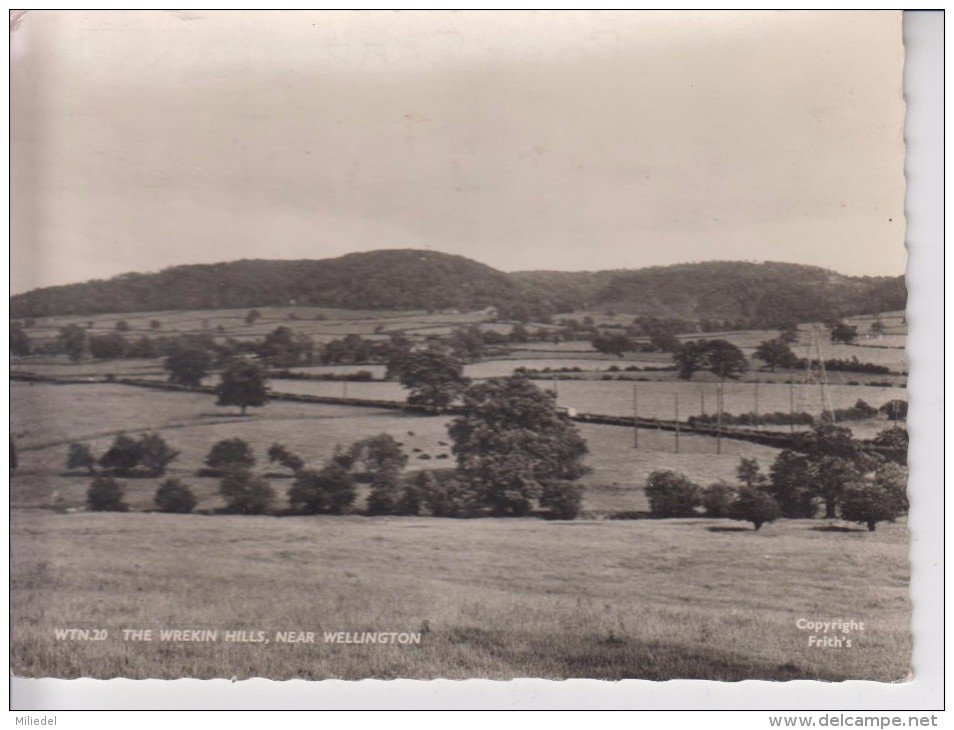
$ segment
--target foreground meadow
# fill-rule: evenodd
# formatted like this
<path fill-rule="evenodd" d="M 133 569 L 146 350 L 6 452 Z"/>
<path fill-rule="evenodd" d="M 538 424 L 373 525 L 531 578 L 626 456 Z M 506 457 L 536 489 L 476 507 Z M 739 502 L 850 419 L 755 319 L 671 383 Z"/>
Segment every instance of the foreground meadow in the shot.
<path fill-rule="evenodd" d="M 14 510 L 11 528 L 11 667 L 16 676 L 168 678 L 261 677 L 280 679 L 592 677 L 606 679 L 865 679 L 898 682 L 909 675 L 910 648 L 906 525 L 882 525 L 875 534 L 818 521 L 781 521 L 758 532 L 719 519 L 549 522 L 533 519 L 450 520 L 426 518 L 177 516 L 161 514 L 57 514 L 44 510 Z M 864 622 L 864 630 L 851 633 L 852 647 L 809 647 L 811 632 L 797 628 L 798 620 L 839 620 Z M 421 632 L 418 645 L 323 643 L 321 631 Z M 215 642 L 124 642 L 122 629 L 218 629 Z M 103 641 L 56 640 L 55 628 L 106 629 Z M 225 643 L 224 630 L 262 631 L 270 643 Z M 279 644 L 275 631 L 316 632 L 315 643 Z"/>

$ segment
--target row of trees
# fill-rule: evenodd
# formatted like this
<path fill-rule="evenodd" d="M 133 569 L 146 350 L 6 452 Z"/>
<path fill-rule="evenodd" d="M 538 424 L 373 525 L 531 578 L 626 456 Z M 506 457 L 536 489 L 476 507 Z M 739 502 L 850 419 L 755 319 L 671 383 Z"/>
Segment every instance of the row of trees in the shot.
<path fill-rule="evenodd" d="M 648 477 L 645 488 L 652 515 L 659 517 L 695 517 L 701 507 L 709 517 L 725 517 L 752 522 L 757 529 L 781 516 L 792 518 L 812 518 L 822 509 L 826 518 L 840 517 L 847 521 L 864 524 L 873 532 L 878 522 L 894 520 L 909 509 L 906 493 L 907 473 L 903 466 L 863 451 L 844 434 L 844 429 L 822 426 L 806 437 L 808 450 L 802 453 L 787 450 L 778 455 L 767 476 L 762 472 L 756 460 L 742 458 L 737 469 L 738 485 L 720 480 L 703 489 L 683 475 L 672 471 L 655 471 Z"/>
<path fill-rule="evenodd" d="M 356 496 L 355 482 L 369 483 L 368 514 L 418 514 L 425 512 L 440 516 L 459 516 L 475 514 L 527 515 L 537 507 L 566 520 L 578 516 L 583 490 L 573 483 L 588 471 L 583 462 L 588 448 L 573 424 L 556 410 L 553 396 L 521 376 L 487 381 L 469 386 L 462 395 L 465 412 L 448 426 L 458 468 L 407 476 L 403 472 L 408 459 L 400 443 L 387 433 L 358 441 L 346 449 L 340 449 L 319 469 L 306 468 L 305 461 L 282 445 L 274 443 L 268 451 L 269 461 L 289 469 L 295 478 L 287 496 L 293 513 L 340 513 L 350 508 Z M 229 439 L 215 444 L 205 459 L 204 475 L 221 477 L 220 491 L 232 513 L 259 513 L 271 508 L 275 495 L 265 478 L 252 472 L 256 460 L 248 444 L 240 439 Z M 134 466 L 102 476 L 134 474 Z M 88 465 L 84 461 L 70 460 L 71 469 Z M 125 448 L 128 437 L 118 437 Z"/>

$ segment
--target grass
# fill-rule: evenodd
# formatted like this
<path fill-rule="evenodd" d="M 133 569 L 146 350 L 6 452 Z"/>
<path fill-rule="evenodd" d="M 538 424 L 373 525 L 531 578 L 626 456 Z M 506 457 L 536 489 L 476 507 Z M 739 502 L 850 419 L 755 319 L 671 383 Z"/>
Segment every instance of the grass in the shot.
<path fill-rule="evenodd" d="M 95 454 L 103 454 L 117 434 L 157 431 L 180 453 L 167 473 L 188 483 L 199 497 L 198 509 L 214 510 L 222 506 L 217 480 L 195 476 L 214 442 L 228 438 L 240 437 L 251 443 L 258 459 L 258 469 L 276 474 L 272 481 L 282 500 L 290 482 L 281 468 L 267 464 L 266 449 L 278 441 L 316 468 L 329 458 L 338 444 L 345 447 L 362 438 L 384 432 L 394 435 L 409 457 L 408 470 L 449 467 L 454 463 L 446 428 L 449 417 L 408 416 L 395 411 L 274 401 L 242 418 L 235 415 L 234 409 L 216 408 L 210 395 L 156 391 L 112 384 L 62 385 L 12 383 L 11 389 L 12 431 L 17 440 L 20 465 L 10 493 L 12 505 L 46 508 L 55 494 L 62 507 L 82 507 L 91 477 L 82 473 L 64 473 L 69 442 L 88 442 Z M 587 488 L 583 509 L 598 514 L 647 508 L 642 489 L 649 472 L 661 468 L 677 469 L 704 486 L 718 479 L 732 479 L 740 457 L 756 458 L 766 470 L 775 457 L 775 449 L 746 442 L 723 440 L 723 453 L 717 456 L 715 439 L 682 434 L 679 454 L 674 454 L 674 434 L 641 429 L 639 450 L 632 449 L 632 431 L 619 427 L 579 424 L 591 451 L 587 461 L 594 470 L 581 481 Z M 127 479 L 127 500 L 134 509 L 151 509 L 157 479 Z M 349 392 L 363 383 L 350 383 Z"/>
<path fill-rule="evenodd" d="M 546 522 L 529 519 L 468 520 L 338 517 L 287 518 L 144 514 L 55 514 L 16 510 L 12 518 L 11 593 L 11 668 L 18 676 L 166 678 L 263 677 L 282 679 L 589 677 L 603 679 L 634 678 L 900 680 L 908 677 L 910 650 L 906 527 L 900 524 L 843 533 L 819 531 L 813 521 L 783 521 L 758 531 L 712 531 L 728 523 L 716 520 Z M 219 629 L 327 631 L 425 631 L 420 646 L 308 644 L 132 643 L 120 640 L 122 628 L 200 628 Z M 864 620 L 853 649 L 813 649 L 795 623 L 799 618 Z M 107 628 L 110 638 L 101 642 L 56 641 L 52 630 L 59 627 Z"/>

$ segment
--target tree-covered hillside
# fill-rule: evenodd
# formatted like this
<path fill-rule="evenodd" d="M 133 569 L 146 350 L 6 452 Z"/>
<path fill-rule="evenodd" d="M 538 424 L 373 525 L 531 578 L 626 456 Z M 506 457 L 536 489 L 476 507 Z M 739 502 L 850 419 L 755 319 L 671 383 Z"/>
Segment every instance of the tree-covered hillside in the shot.
<path fill-rule="evenodd" d="M 745 322 L 747 326 L 775 326 L 791 320 L 802 321 L 822 320 L 835 315 L 843 316 L 905 309 L 906 293 L 903 277 L 849 277 L 818 267 L 773 262 L 759 263 L 720 261 L 645 268 L 637 270 L 570 273 L 539 271 L 511 274 L 514 279 L 544 296 L 556 286 L 560 289 L 561 303 L 571 309 L 602 309 L 655 317 L 676 317 L 689 320 L 715 319 Z"/>
<path fill-rule="evenodd" d="M 18 318 L 94 313 L 235 308 L 296 304 L 361 309 L 479 309 L 494 306 L 504 319 L 535 319 L 582 309 L 601 309 L 642 316 L 733 321 L 752 327 L 775 326 L 788 322 L 905 309 L 906 291 L 902 277 L 848 277 L 822 268 L 782 263 L 709 262 L 640 269 L 593 272 L 536 271 L 507 274 L 464 257 L 419 250 L 384 250 L 351 254 L 334 259 L 289 261 L 247 260 L 221 264 L 178 266 L 153 274 L 128 274 L 110 279 L 34 290 L 11 298 L 11 317 Z"/>
<path fill-rule="evenodd" d="M 545 308 L 539 298 L 497 270 L 463 257 L 421 250 L 384 250 L 321 260 L 245 260 L 221 264 L 177 266 L 154 274 L 128 274 L 106 280 L 39 289 L 11 298 L 11 317 L 35 317 L 67 314 L 231 308 L 296 304 L 361 309 L 430 309 L 447 308 L 476 309 L 494 306 L 509 317 L 532 317 L 542 315 Z"/>

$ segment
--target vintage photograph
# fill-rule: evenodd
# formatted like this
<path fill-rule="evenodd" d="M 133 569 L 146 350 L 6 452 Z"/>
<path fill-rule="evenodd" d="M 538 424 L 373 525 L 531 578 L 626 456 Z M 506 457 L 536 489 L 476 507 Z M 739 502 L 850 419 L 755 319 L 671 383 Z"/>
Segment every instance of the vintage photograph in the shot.
<path fill-rule="evenodd" d="M 920 496 L 908 487 L 905 170 L 902 17 L 893 11 L 12 11 L 11 15 L 10 670 L 16 678 L 551 679 L 910 681 L 913 677 L 908 512 Z"/>

